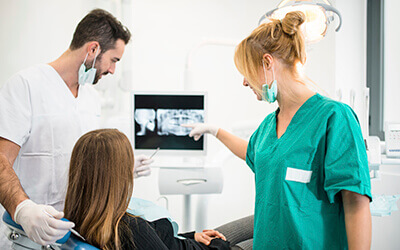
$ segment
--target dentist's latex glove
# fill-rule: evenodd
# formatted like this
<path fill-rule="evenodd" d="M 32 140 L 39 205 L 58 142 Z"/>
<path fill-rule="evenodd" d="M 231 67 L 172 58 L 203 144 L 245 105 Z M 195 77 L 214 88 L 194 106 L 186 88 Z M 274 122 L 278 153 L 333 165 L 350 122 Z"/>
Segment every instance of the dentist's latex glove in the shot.
<path fill-rule="evenodd" d="M 73 222 L 68 222 L 60 220 L 64 215 L 64 213 L 58 211 L 51 206 L 37 204 L 31 200 L 28 199 L 23 201 L 18 205 L 14 214 L 14 219 L 16 223 L 20 224 L 23 228 L 28 237 L 35 242 L 41 245 L 47 245 L 52 244 L 67 234 L 69 230 L 75 226 Z M 53 218 L 46 214 L 45 211 L 49 214 L 55 218 Z"/>
<path fill-rule="evenodd" d="M 139 156 L 135 156 L 134 169 L 134 178 L 136 178 L 144 176 L 148 176 L 152 173 L 151 172 L 150 164 L 154 162 L 154 160 L 144 155 L 137 155 Z"/>
<path fill-rule="evenodd" d="M 202 135 L 207 133 L 212 135 L 217 136 L 217 135 L 219 128 L 219 127 L 205 123 L 195 123 L 191 124 L 181 124 L 181 126 L 185 127 L 192 128 L 191 133 L 190 131 L 189 137 L 194 137 L 194 141 L 198 141 Z"/>

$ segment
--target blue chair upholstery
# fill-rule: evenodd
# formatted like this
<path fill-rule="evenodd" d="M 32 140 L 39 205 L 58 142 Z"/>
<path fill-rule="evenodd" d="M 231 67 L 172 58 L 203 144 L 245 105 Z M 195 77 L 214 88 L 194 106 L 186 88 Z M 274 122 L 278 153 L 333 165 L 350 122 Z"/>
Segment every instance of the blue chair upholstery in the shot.
<path fill-rule="evenodd" d="M 63 250 L 72 250 L 70 249 L 77 250 L 99 250 L 99 249 L 91 245 L 80 240 L 75 236 L 72 233 L 72 235 L 60 248 Z"/>
<path fill-rule="evenodd" d="M 97 250 L 99 249 L 89 244 L 82 241 L 75 236 L 69 232 L 63 237 L 63 238 L 58 240 L 56 243 L 58 244 L 60 249 L 71 250 L 71 249 L 76 250 Z M 6 225 L 12 230 L 16 231 L 18 233 L 24 233 L 24 231 L 22 227 L 18 224 L 13 221 L 9 213 L 6 210 L 3 215 L 3 220 Z M 62 220 L 68 221 L 67 219 L 63 218 Z"/>

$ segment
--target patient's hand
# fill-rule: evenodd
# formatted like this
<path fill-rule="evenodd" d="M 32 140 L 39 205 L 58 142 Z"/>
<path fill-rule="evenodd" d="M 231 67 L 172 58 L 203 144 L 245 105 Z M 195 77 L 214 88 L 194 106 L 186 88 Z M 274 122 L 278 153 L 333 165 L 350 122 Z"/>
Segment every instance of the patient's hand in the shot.
<path fill-rule="evenodd" d="M 226 240 L 225 236 L 217 231 L 213 230 L 203 230 L 203 232 L 199 233 L 195 233 L 194 237 L 196 241 L 202 243 L 206 245 L 209 245 L 212 239 L 219 238 L 226 241 Z"/>

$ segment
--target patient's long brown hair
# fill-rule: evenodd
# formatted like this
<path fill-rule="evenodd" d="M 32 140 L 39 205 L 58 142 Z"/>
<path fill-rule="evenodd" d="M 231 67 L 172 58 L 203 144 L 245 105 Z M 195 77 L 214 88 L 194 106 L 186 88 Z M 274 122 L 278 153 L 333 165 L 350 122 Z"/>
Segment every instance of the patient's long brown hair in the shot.
<path fill-rule="evenodd" d="M 133 177 L 134 157 L 132 147 L 127 137 L 122 133 L 115 129 L 101 129 L 86 133 L 77 142 L 72 153 L 69 172 L 69 179 L 64 211 L 66 218 L 75 223 L 75 228 L 90 244 L 103 249 L 119 249 L 121 245 L 119 234 L 118 232 L 129 231 L 121 221 L 121 218 L 125 215 L 133 189 Z"/>

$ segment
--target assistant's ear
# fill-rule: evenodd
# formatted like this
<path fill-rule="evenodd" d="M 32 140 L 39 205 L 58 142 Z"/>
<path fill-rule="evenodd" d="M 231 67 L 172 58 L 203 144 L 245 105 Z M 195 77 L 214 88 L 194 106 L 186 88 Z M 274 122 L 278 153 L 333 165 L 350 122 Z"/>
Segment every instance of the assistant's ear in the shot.
<path fill-rule="evenodd" d="M 266 67 L 266 69 L 268 69 L 269 70 L 274 63 L 274 58 L 269 54 L 267 53 L 263 55 L 263 61 Z"/>

